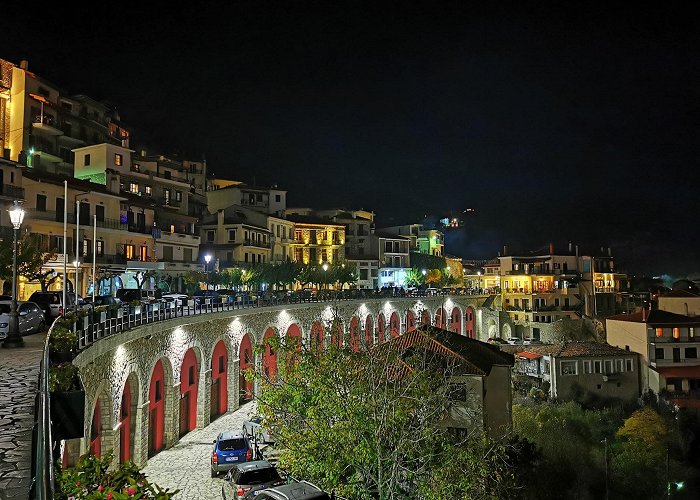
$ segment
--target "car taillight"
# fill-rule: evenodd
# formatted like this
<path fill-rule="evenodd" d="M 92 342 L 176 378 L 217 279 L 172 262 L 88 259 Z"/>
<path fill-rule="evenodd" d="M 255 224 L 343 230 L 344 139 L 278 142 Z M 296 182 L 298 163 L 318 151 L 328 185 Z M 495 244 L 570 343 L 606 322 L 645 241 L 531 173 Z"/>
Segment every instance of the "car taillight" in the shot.
<path fill-rule="evenodd" d="M 250 449 L 248 449 L 246 453 L 246 461 L 250 461 L 252 458 L 252 450 Z"/>
<path fill-rule="evenodd" d="M 59 308 L 58 312 L 59 316 L 63 315 L 63 307 L 61 306 L 59 306 Z"/>
<path fill-rule="evenodd" d="M 219 463 L 218 462 L 218 457 L 216 452 L 213 452 L 212 455 L 212 462 L 215 464 Z"/>
<path fill-rule="evenodd" d="M 237 495 L 240 499 L 241 498 L 246 494 L 246 492 L 250 490 L 252 488 L 246 488 L 238 487 L 237 491 Z"/>

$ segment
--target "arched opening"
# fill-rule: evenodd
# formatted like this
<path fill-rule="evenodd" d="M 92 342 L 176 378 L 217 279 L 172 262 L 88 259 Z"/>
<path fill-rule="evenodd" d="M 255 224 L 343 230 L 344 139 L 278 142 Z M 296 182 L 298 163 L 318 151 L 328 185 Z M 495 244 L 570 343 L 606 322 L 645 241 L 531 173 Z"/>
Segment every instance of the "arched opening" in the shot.
<path fill-rule="evenodd" d="M 435 326 L 438 328 L 442 329 L 446 329 L 446 314 L 445 310 L 441 307 L 436 311 L 435 320 Z"/>
<path fill-rule="evenodd" d="M 180 375 L 179 428 L 179 438 L 196 428 L 197 414 L 197 404 L 199 373 L 199 364 L 194 349 L 191 348 L 187 350 L 183 359 Z"/>
<path fill-rule="evenodd" d="M 318 353 L 322 351 L 324 347 L 324 330 L 322 325 L 320 321 L 315 321 L 312 325 L 310 335 L 310 344 L 311 352 Z"/>
<path fill-rule="evenodd" d="M 331 333 L 331 344 L 338 348 L 342 348 L 343 344 L 344 329 L 343 324 L 341 320 L 337 318 L 334 318 Z"/>
<path fill-rule="evenodd" d="M 301 330 L 297 324 L 292 324 L 287 328 L 286 341 L 287 352 L 285 358 L 285 369 L 289 371 L 293 370 L 300 358 L 300 354 L 302 347 L 302 341 Z"/>
<path fill-rule="evenodd" d="M 165 402 L 166 395 L 165 372 L 162 360 L 159 360 L 154 367 L 149 386 L 149 423 L 148 446 L 148 456 L 151 457 L 160 451 L 164 448 Z"/>
<path fill-rule="evenodd" d="M 365 343 L 367 348 L 371 347 L 374 342 L 374 334 L 373 321 L 372 316 L 368 315 L 365 321 Z"/>
<path fill-rule="evenodd" d="M 91 427 L 89 448 L 91 453 L 96 456 L 101 456 L 102 450 L 102 443 L 103 429 L 102 420 L 103 416 L 109 419 L 108 415 L 103 415 L 101 400 L 101 396 L 97 398 L 94 406 Z"/>
<path fill-rule="evenodd" d="M 451 320 L 450 331 L 451 331 L 461 336 L 461 312 L 458 306 L 454 306 L 451 312 Z"/>
<path fill-rule="evenodd" d="M 396 312 L 392 312 L 390 319 L 390 332 L 391 338 L 397 338 L 400 334 L 400 322 L 398 314 Z"/>
<path fill-rule="evenodd" d="M 408 310 L 406 314 L 406 331 L 409 332 L 414 330 L 416 326 L 415 323 L 415 315 L 413 311 L 412 310 Z"/>
<path fill-rule="evenodd" d="M 128 461 L 133 461 L 134 453 L 134 444 L 136 425 L 136 414 L 138 406 L 138 400 L 139 388 L 138 379 L 135 373 L 131 373 L 128 377 L 123 390 L 120 409 L 120 425 L 119 429 L 120 435 L 120 453 L 119 457 L 120 463 L 124 463 Z"/>
<path fill-rule="evenodd" d="M 252 380 L 246 380 L 246 374 L 247 370 L 252 369 L 253 365 L 252 344 L 249 335 L 245 334 L 240 341 L 239 354 L 239 404 L 252 400 Z"/>
<path fill-rule="evenodd" d="M 512 330 L 510 324 L 506 323 L 502 325 L 502 338 L 507 339 L 511 338 L 512 336 Z"/>
<path fill-rule="evenodd" d="M 421 324 L 424 325 L 428 326 L 431 324 L 430 321 L 430 312 L 426 309 L 424 309 L 421 314 Z"/>
<path fill-rule="evenodd" d="M 385 340 L 385 318 L 383 313 L 379 313 L 377 322 L 378 324 L 378 330 L 377 334 L 379 343 L 383 343 Z"/>
<path fill-rule="evenodd" d="M 471 306 L 468 306 L 465 311 L 465 335 L 471 338 L 475 338 L 475 332 L 474 311 Z"/>
<path fill-rule="evenodd" d="M 498 328 L 494 319 L 490 318 L 488 321 L 488 337 L 490 338 L 494 338 L 498 337 Z"/>
<path fill-rule="evenodd" d="M 267 379 L 273 382 L 276 381 L 277 375 L 277 356 L 275 347 L 273 345 L 277 339 L 277 335 L 273 328 L 269 327 L 265 332 L 263 339 L 264 350 L 263 359 L 263 370 Z"/>
<path fill-rule="evenodd" d="M 227 399 L 228 393 L 227 379 L 228 363 L 228 351 L 225 343 L 221 339 L 216 345 L 213 352 L 211 362 L 211 379 L 210 402 L 210 421 L 214 420 L 227 411 L 228 403 Z"/>
<path fill-rule="evenodd" d="M 350 321 L 349 334 L 349 342 L 350 346 L 353 351 L 358 352 L 360 347 L 359 321 L 359 319 L 355 316 L 353 316 Z"/>

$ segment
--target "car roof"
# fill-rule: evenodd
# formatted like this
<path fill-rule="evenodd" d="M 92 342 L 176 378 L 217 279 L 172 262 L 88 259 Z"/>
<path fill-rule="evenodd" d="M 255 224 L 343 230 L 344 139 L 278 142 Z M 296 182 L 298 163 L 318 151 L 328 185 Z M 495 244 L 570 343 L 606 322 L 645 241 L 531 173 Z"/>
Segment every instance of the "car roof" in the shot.
<path fill-rule="evenodd" d="M 219 434 L 218 439 L 222 440 L 225 439 L 232 439 L 245 437 L 244 431 L 240 430 L 236 430 L 234 431 L 226 431 Z"/>
<path fill-rule="evenodd" d="M 291 500 L 304 499 L 327 498 L 329 495 L 318 487 L 307 481 L 300 481 L 298 482 L 293 482 L 289 484 L 266 489 L 265 491 L 278 493 L 283 495 Z"/>
<path fill-rule="evenodd" d="M 240 472 L 246 472 L 252 470 L 274 468 L 274 467 L 269 461 L 265 460 L 258 460 L 256 461 L 251 461 L 237 464 L 236 467 Z"/>

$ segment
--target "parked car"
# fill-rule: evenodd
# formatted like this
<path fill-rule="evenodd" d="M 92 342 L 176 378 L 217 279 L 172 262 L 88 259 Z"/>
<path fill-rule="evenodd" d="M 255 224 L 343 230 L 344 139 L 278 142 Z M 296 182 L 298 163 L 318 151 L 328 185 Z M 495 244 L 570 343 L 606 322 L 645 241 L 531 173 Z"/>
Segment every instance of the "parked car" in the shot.
<path fill-rule="evenodd" d="M 284 485 L 285 481 L 280 476 L 275 466 L 265 460 L 258 460 L 240 464 L 236 464 L 228 473 L 222 486 L 222 498 L 227 499 L 258 498 L 262 492 L 272 487 Z"/>
<path fill-rule="evenodd" d="M 44 311 L 36 304 L 32 302 L 22 302 L 17 304 L 18 326 L 20 335 L 26 335 L 43 331 L 46 325 L 46 320 Z M 9 316 L 11 305 L 11 301 L 0 301 L 0 339 L 6 338 L 9 333 Z"/>
<path fill-rule="evenodd" d="M 246 462 L 252 460 L 253 454 L 253 450 L 246 434 L 241 431 L 228 431 L 219 434 L 215 440 L 210 460 L 211 464 L 211 477 L 215 477 L 221 472 L 228 471 L 238 463 Z"/>
<path fill-rule="evenodd" d="M 103 295 L 101 296 L 95 296 L 94 303 L 93 302 L 92 297 L 88 297 L 84 299 L 85 304 L 87 305 L 96 307 L 100 306 L 121 305 L 121 300 L 111 295 Z"/>
<path fill-rule="evenodd" d="M 122 288 L 118 290 L 117 289 L 116 298 L 120 299 L 122 303 L 128 303 L 134 300 L 138 300 L 144 303 L 154 302 L 162 300 L 162 293 L 160 289 L 150 290 Z"/>
<path fill-rule="evenodd" d="M 48 292 L 34 291 L 28 299 L 28 302 L 32 302 L 36 304 L 44 311 L 46 323 L 59 316 L 63 313 L 64 306 L 63 301 L 63 291 L 46 291 Z M 65 308 L 68 310 L 75 308 L 75 292 L 68 292 L 66 295 L 66 301 Z"/>
<path fill-rule="evenodd" d="M 198 290 L 193 294 L 193 298 L 196 305 L 217 304 L 221 302 L 220 296 L 218 292 L 213 290 Z"/>
<path fill-rule="evenodd" d="M 260 492 L 255 498 L 262 500 L 330 500 L 332 496 L 315 485 L 307 481 L 295 481 L 289 484 L 268 488 Z"/>
<path fill-rule="evenodd" d="M 189 300 L 189 295 L 181 293 L 172 292 L 162 293 L 162 299 L 168 302 L 175 302 L 179 306 L 186 306 Z"/>
<path fill-rule="evenodd" d="M 259 415 L 255 415 L 243 422 L 243 431 L 250 437 L 255 437 L 258 442 L 267 443 L 271 443 L 275 441 L 272 435 L 272 431 L 262 426 L 263 418 Z"/>
<path fill-rule="evenodd" d="M 510 344 L 523 344 L 523 340 L 519 338 L 515 337 L 511 337 L 507 339 L 507 343 Z"/>

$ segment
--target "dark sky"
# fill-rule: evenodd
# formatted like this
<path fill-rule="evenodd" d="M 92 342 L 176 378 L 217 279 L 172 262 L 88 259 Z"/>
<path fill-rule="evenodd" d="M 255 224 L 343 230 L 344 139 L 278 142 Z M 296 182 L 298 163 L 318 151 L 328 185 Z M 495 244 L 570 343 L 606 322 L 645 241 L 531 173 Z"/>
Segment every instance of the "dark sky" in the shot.
<path fill-rule="evenodd" d="M 376 212 L 380 226 L 421 220 L 425 214 L 457 214 L 471 206 L 464 229 L 449 236 L 447 253 L 470 258 L 494 257 L 504 245 L 524 251 L 560 241 L 612 248 L 620 267 L 631 273 L 683 275 L 700 271 L 698 173 L 700 9 L 676 10 L 665 5 L 649 10 L 600 8 L 567 2 L 540 7 L 456 2 L 254 2 L 229 2 L 225 8 L 206 8 L 202 2 L 160 10 L 146 5 L 132 10 L 113 3 L 108 13 L 91 7 L 45 25 L 17 23 L 4 30 L 0 57 L 15 63 L 28 58 L 31 70 L 69 91 L 116 102 L 123 122 L 133 128 L 133 146 L 206 157 L 209 169 L 221 177 L 286 188 L 290 206 L 366 208 Z"/>

